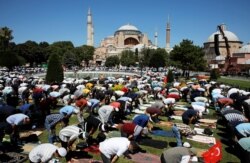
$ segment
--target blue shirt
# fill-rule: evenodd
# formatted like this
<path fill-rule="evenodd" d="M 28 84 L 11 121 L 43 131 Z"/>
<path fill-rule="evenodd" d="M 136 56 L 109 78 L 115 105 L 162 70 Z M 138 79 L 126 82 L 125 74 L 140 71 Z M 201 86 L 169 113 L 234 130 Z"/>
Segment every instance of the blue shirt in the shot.
<path fill-rule="evenodd" d="M 32 104 L 25 104 L 21 106 L 20 107 L 19 109 L 23 114 L 30 115 L 30 111 L 31 112 L 29 109 Z"/>
<path fill-rule="evenodd" d="M 236 130 L 243 136 L 245 137 L 249 137 L 250 135 L 250 123 L 242 123 L 236 126 Z"/>
<path fill-rule="evenodd" d="M 59 112 L 60 112 L 60 114 L 66 115 L 64 114 L 69 115 L 73 114 L 73 113 L 75 109 L 76 108 L 70 105 L 69 105 L 62 107 Z"/>
<path fill-rule="evenodd" d="M 137 125 L 142 127 L 146 127 L 149 120 L 149 116 L 145 114 L 142 114 L 137 116 L 133 119 L 133 123 Z"/>

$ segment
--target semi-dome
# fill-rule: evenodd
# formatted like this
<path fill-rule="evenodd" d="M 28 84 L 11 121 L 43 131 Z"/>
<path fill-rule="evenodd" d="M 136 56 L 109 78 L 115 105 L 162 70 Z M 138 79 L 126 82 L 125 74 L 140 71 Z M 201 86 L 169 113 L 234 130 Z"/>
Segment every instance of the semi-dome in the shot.
<path fill-rule="evenodd" d="M 126 24 L 128 25 L 124 25 L 119 28 L 118 31 L 125 31 L 123 30 L 127 31 L 125 30 L 132 31 L 139 31 L 137 27 L 133 26 L 134 25 Z"/>
<path fill-rule="evenodd" d="M 246 44 L 248 45 L 245 45 L 238 50 L 237 53 L 250 53 L 250 43 Z"/>
<path fill-rule="evenodd" d="M 229 31 L 224 31 L 225 36 L 228 38 L 228 41 L 237 41 L 238 43 L 239 39 L 233 32 Z M 216 34 L 220 34 L 219 37 L 219 41 L 223 42 L 224 41 L 223 37 L 219 31 L 215 32 L 209 36 L 207 42 L 214 42 L 214 35 Z"/>

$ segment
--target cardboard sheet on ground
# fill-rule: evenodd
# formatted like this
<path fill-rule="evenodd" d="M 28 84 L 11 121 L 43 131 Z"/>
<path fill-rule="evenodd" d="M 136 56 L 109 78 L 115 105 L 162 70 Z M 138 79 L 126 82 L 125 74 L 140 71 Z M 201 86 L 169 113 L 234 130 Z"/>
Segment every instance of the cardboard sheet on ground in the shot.
<path fill-rule="evenodd" d="M 156 140 L 152 139 L 142 139 L 139 143 L 139 145 L 142 145 L 154 148 L 161 149 L 167 148 L 168 144 L 167 141 Z"/>
<path fill-rule="evenodd" d="M 38 143 L 25 143 L 27 144 L 23 145 L 22 149 L 23 151 L 21 153 L 27 154 L 35 147 L 39 145 Z"/>
<path fill-rule="evenodd" d="M 173 118 L 176 120 L 182 120 L 182 116 L 178 116 L 174 115 L 170 117 Z"/>
<path fill-rule="evenodd" d="M 26 131 L 24 132 L 20 132 L 19 134 L 20 138 L 22 138 L 29 137 L 29 136 L 34 134 L 38 136 L 42 134 L 44 132 L 40 131 Z"/>
<path fill-rule="evenodd" d="M 160 163 L 161 161 L 160 162 L 160 157 L 156 155 L 148 153 L 135 153 L 137 154 L 130 155 L 132 159 L 131 160 L 135 163 Z"/>
<path fill-rule="evenodd" d="M 174 107 L 173 105 L 173 110 L 184 110 L 184 111 L 188 109 L 186 105 L 175 105 Z"/>
<path fill-rule="evenodd" d="M 163 130 L 152 130 L 151 133 L 152 135 L 166 137 L 175 137 L 174 133 L 170 130 L 169 131 Z"/>
<path fill-rule="evenodd" d="M 83 158 L 81 159 L 73 159 L 72 158 L 71 163 L 104 163 L 102 161 L 98 160 L 91 159 L 87 158 Z"/>
<path fill-rule="evenodd" d="M 216 144 L 216 139 L 214 137 L 199 135 L 195 135 L 191 137 L 187 137 L 187 139 L 198 142 L 208 144 Z"/>
<path fill-rule="evenodd" d="M 205 134 L 204 133 L 204 129 L 202 128 L 197 128 L 195 127 L 194 129 L 198 135 L 207 135 Z M 212 134 L 211 136 L 213 136 Z"/>
<path fill-rule="evenodd" d="M 28 161 L 28 155 L 14 152 L 9 152 L 1 154 L 0 155 L 0 162 L 3 163 L 22 163 L 26 161 L 27 159 Z"/>
<path fill-rule="evenodd" d="M 144 114 L 146 112 L 143 110 L 136 109 L 131 112 L 133 112 L 137 114 Z"/>
<path fill-rule="evenodd" d="M 202 123 L 213 124 L 217 123 L 217 119 L 199 119 L 199 122 Z"/>

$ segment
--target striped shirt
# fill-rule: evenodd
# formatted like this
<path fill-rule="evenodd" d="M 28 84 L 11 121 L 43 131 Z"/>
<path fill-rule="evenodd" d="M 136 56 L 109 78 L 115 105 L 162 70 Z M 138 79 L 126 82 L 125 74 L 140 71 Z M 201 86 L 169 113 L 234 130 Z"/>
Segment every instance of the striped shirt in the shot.
<path fill-rule="evenodd" d="M 63 120 L 62 119 L 65 117 L 61 114 L 49 114 L 51 115 L 47 115 L 45 121 L 46 124 L 47 122 L 47 125 L 50 125 L 46 127 L 53 127 L 59 122 Z M 50 128 L 46 128 L 48 129 Z"/>
<path fill-rule="evenodd" d="M 68 126 L 60 130 L 59 135 L 60 140 L 62 140 L 64 142 L 75 141 L 78 137 L 80 133 L 83 133 L 83 130 L 80 128 L 76 126 L 72 125 L 70 126 Z M 86 133 L 82 134 L 85 135 L 85 134 Z"/>
<path fill-rule="evenodd" d="M 242 121 L 242 122 L 246 119 L 244 115 L 239 114 L 235 113 L 229 113 L 225 115 L 225 117 L 229 122 Z"/>
<path fill-rule="evenodd" d="M 45 144 L 41 144 L 33 148 L 29 154 L 29 157 L 30 161 L 35 162 L 33 163 L 42 162 L 47 162 L 52 159 L 53 155 L 58 148 L 58 147 L 52 144 L 48 143 L 43 143 Z"/>

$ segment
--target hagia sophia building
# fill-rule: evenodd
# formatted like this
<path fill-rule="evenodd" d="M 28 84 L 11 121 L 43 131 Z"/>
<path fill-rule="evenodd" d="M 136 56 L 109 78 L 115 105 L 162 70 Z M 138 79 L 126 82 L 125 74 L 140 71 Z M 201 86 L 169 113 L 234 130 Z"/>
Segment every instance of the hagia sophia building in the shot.
<path fill-rule="evenodd" d="M 90 63 L 96 65 L 100 65 L 104 64 L 107 57 L 121 54 L 122 51 L 126 50 L 130 50 L 135 51 L 137 48 L 139 52 L 143 48 L 157 49 L 158 47 L 157 43 L 158 39 L 157 31 L 155 32 L 154 39 L 154 43 L 149 39 L 147 35 L 143 33 L 136 27 L 130 24 L 126 24 L 117 29 L 112 36 L 108 36 L 101 41 L 100 46 L 95 48 L 93 59 Z M 205 59 L 210 67 L 215 69 L 218 64 L 223 64 L 227 55 L 227 51 L 226 49 L 225 42 L 219 30 L 211 34 L 208 38 L 204 43 Z M 250 43 L 243 45 L 243 43 L 237 36 L 237 35 L 230 31 L 228 31 L 225 24 L 222 24 L 222 29 L 224 33 L 227 38 L 230 49 L 230 56 L 234 59 L 234 64 L 243 65 L 250 65 Z M 87 18 L 87 45 L 94 46 L 94 31 L 91 11 L 89 8 Z M 170 23 L 168 18 L 166 29 L 166 45 L 165 49 L 168 53 L 172 50 L 170 47 Z M 219 33 L 219 46 L 220 56 L 216 56 L 215 52 L 214 43 L 214 35 Z"/>

